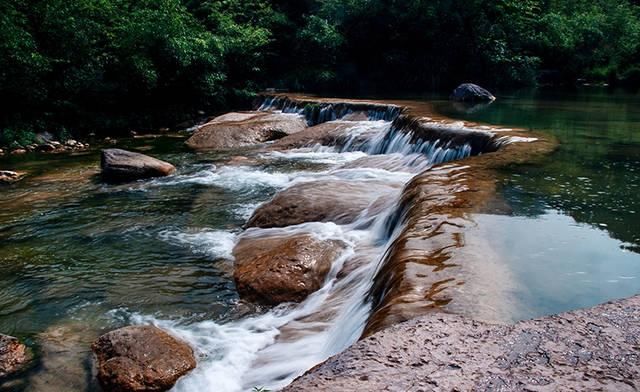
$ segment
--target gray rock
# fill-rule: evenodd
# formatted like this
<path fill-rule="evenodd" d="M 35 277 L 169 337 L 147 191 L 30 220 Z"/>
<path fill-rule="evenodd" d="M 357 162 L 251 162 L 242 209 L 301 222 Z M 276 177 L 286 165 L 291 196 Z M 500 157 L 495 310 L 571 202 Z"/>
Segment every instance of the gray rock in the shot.
<path fill-rule="evenodd" d="M 640 389 L 640 356 L 638 352 L 640 341 L 640 295 L 586 309 L 520 322 L 514 325 L 494 325 L 472 320 L 459 315 L 436 312 L 389 328 L 366 338 L 300 377 L 284 390 L 288 392 L 317 390 L 330 391 L 546 391 L 636 391 Z"/>
<path fill-rule="evenodd" d="M 453 92 L 449 98 L 454 101 L 465 102 L 488 102 L 492 101 L 496 99 L 489 91 L 477 85 L 470 83 L 465 83 L 457 87 Z"/>
<path fill-rule="evenodd" d="M 122 181 L 165 176 L 172 174 L 176 170 L 174 166 L 168 163 L 146 155 L 119 149 L 104 149 L 102 153 L 101 161 L 102 175 L 105 179 L 110 180 Z"/>

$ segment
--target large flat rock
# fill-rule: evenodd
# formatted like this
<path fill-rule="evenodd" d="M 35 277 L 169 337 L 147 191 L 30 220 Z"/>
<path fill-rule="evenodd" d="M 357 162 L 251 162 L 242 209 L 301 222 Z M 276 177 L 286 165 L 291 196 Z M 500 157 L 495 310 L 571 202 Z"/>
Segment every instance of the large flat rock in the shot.
<path fill-rule="evenodd" d="M 252 112 L 238 113 L 234 112 L 220 116 L 201 126 L 196 131 L 186 142 L 189 147 L 198 150 L 211 150 L 235 148 L 254 145 L 278 139 L 302 131 L 307 127 L 307 123 L 302 115 L 265 112 Z"/>
<path fill-rule="evenodd" d="M 462 316 L 437 312 L 389 328 L 360 341 L 344 352 L 333 357 L 294 381 L 285 391 L 557 391 L 637 391 L 640 387 L 640 295 L 631 298 L 558 315 L 520 322 L 514 325 L 494 325 L 476 321 Z"/>
<path fill-rule="evenodd" d="M 277 227 L 284 227 L 309 222 L 333 222 L 339 224 L 348 224 L 356 220 L 367 208 L 375 206 L 376 201 L 398 190 L 393 184 L 373 181 L 357 181 L 325 180 L 296 184 L 276 194 L 272 200 L 260 206 L 246 224 L 247 227 L 258 227 L 262 228 Z"/>
<path fill-rule="evenodd" d="M 124 181 L 155 177 L 167 176 L 175 172 L 176 168 L 169 163 L 143 154 L 115 148 L 113 149 L 106 149 L 102 151 L 101 160 L 101 164 L 102 176 L 108 180 Z"/>

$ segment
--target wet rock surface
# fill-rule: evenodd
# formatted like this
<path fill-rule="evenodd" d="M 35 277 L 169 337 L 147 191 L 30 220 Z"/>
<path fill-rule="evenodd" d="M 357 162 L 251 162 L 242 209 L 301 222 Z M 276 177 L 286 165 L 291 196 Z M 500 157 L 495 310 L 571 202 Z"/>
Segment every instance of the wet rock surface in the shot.
<path fill-rule="evenodd" d="M 453 92 L 450 97 L 450 99 L 455 101 L 462 102 L 488 102 L 492 101 L 496 99 L 489 91 L 475 84 L 469 83 L 464 83 L 457 87 Z"/>
<path fill-rule="evenodd" d="M 0 170 L 0 185 L 3 184 L 11 184 L 21 180 L 25 175 L 26 174 L 12 171 Z"/>
<path fill-rule="evenodd" d="M 307 128 L 304 130 L 284 137 L 273 143 L 270 147 L 273 149 L 286 149 L 312 146 L 316 144 L 327 145 L 334 145 L 344 134 L 346 130 L 353 126 L 354 123 L 350 121 L 333 121 L 323 123 Z"/>
<path fill-rule="evenodd" d="M 235 266 L 234 277 L 238 291 L 243 298 L 252 301 L 274 305 L 285 302 L 299 302 L 321 287 L 331 267 L 332 263 L 344 248 L 344 243 L 334 240 L 320 240 L 311 235 L 305 234 L 288 235 L 269 235 L 257 237 L 248 236 L 240 240 L 234 249 Z"/>
<path fill-rule="evenodd" d="M 0 334 L 0 379 L 4 378 L 18 372 L 23 369 L 26 364 L 30 361 L 31 355 L 27 347 L 16 338 L 11 336 Z"/>
<path fill-rule="evenodd" d="M 187 146 L 194 149 L 203 150 L 227 149 L 258 144 L 278 139 L 305 129 L 307 124 L 303 117 L 298 115 L 266 112 L 253 112 L 249 113 L 229 113 L 215 118 L 209 122 L 199 127 L 195 132 L 186 142 Z"/>
<path fill-rule="evenodd" d="M 298 184 L 279 192 L 272 200 L 259 207 L 247 223 L 246 227 L 259 227 L 263 228 L 291 226 L 307 222 L 325 222 L 329 221 L 339 224 L 347 224 L 352 222 L 378 199 L 382 198 L 398 189 L 387 183 L 370 181 L 354 182 L 331 180 L 309 182 Z"/>
<path fill-rule="evenodd" d="M 97 357 L 98 365 L 98 379 L 106 391 L 164 391 L 170 389 L 179 378 L 194 368 L 196 364 L 192 349 L 185 343 L 154 326 L 129 326 L 112 331 L 102 336 L 92 344 L 92 349 Z"/>
<path fill-rule="evenodd" d="M 284 390 L 289 392 L 319 390 L 344 391 L 358 390 L 411 391 L 473 390 L 490 391 L 547 391 L 566 390 L 635 391 L 640 388 L 640 357 L 637 352 L 640 341 L 640 295 L 631 298 L 558 315 L 520 322 L 514 325 L 494 325 L 476 321 L 458 315 L 435 313 L 400 324 L 377 333 L 357 343 L 346 351 L 331 358 L 299 378 Z"/>
<path fill-rule="evenodd" d="M 123 181 L 154 177 L 158 177 L 170 175 L 176 170 L 174 166 L 168 163 L 146 155 L 119 149 L 106 149 L 102 151 L 101 161 L 102 177 L 108 180 L 119 181 Z"/>

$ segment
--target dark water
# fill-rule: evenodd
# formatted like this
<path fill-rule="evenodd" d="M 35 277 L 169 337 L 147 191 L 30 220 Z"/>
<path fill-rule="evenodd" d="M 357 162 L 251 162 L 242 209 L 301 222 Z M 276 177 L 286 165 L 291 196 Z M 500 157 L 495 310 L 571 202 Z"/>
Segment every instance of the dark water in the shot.
<path fill-rule="evenodd" d="M 477 218 L 490 233 L 491 243 L 511 266 L 519 282 L 514 294 L 524 303 L 516 313 L 518 318 L 558 312 L 640 293 L 640 127 L 640 95 L 596 89 L 584 89 L 570 92 L 537 91 L 503 96 L 489 106 L 465 107 L 442 101 L 435 103 L 439 112 L 455 118 L 537 130 L 553 135 L 561 142 L 556 152 L 539 163 L 513 166 L 502 172 L 501 193 L 513 210 L 513 217 L 482 216 Z"/>

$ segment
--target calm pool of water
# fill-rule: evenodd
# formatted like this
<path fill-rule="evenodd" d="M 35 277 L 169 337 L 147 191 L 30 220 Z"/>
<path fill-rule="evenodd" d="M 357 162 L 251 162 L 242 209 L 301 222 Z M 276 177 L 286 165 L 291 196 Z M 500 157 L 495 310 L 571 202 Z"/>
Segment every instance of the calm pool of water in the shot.
<path fill-rule="evenodd" d="M 556 136 L 560 143 L 559 149 L 541 163 L 511 166 L 501 173 L 501 193 L 513 210 L 512 216 L 480 216 L 477 221 L 489 231 L 490 242 L 512 268 L 518 282 L 515 294 L 521 301 L 522 307 L 513 313 L 515 318 L 524 318 L 568 310 L 639 293 L 640 287 L 640 95 L 594 89 L 587 89 L 572 92 L 536 91 L 498 97 L 492 105 L 469 108 L 438 100 L 435 105 L 439 112 L 454 118 L 537 130 Z"/>

